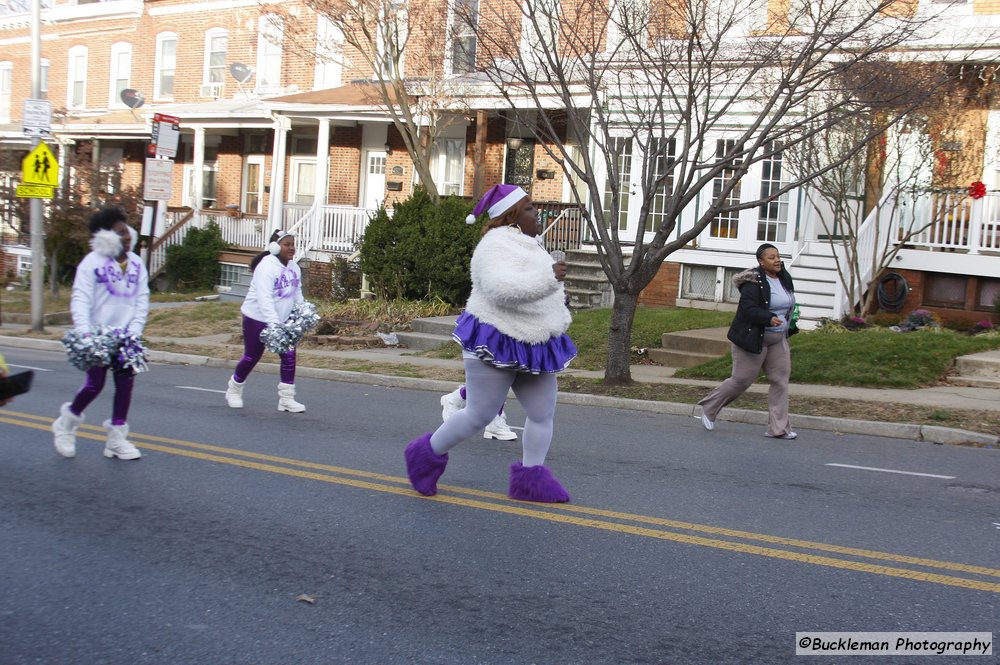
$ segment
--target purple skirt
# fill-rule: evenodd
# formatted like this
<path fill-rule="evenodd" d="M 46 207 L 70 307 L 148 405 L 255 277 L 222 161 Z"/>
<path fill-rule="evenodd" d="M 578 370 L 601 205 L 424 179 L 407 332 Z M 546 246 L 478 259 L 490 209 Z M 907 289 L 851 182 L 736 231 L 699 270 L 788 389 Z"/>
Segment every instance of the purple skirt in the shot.
<path fill-rule="evenodd" d="M 475 355 L 481 360 L 497 368 L 535 374 L 560 372 L 565 369 L 577 354 L 577 349 L 566 333 L 553 337 L 543 343 L 531 344 L 516 340 L 497 330 L 494 326 L 482 322 L 467 312 L 463 312 L 457 319 L 452 335 L 463 349 Z"/>

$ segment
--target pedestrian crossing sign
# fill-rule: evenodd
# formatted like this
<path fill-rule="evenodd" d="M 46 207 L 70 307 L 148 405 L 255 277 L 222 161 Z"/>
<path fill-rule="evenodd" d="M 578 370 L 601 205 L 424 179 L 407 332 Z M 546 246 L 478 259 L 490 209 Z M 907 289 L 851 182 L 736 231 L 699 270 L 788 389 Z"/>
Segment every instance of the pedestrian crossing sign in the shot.
<path fill-rule="evenodd" d="M 22 171 L 21 180 L 22 184 L 39 185 L 50 187 L 56 187 L 58 183 L 58 176 L 59 166 L 54 154 L 44 142 L 37 145 L 22 161 Z"/>

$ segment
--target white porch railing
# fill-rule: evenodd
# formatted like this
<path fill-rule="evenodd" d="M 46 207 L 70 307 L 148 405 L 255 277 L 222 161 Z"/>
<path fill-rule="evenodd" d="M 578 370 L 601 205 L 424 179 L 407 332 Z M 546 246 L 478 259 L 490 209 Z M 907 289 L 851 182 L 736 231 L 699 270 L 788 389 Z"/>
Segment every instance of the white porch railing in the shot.
<path fill-rule="evenodd" d="M 152 277 L 158 275 L 165 266 L 167 249 L 174 245 L 182 244 L 189 231 L 193 228 L 203 229 L 213 222 L 219 227 L 223 239 L 228 245 L 250 248 L 263 248 L 271 232 L 267 227 L 265 215 L 234 216 L 229 213 L 206 210 L 197 211 L 183 210 L 168 211 L 167 227 L 153 245 L 150 260 L 149 272 Z"/>
<path fill-rule="evenodd" d="M 544 227 L 542 233 L 544 248 L 549 251 L 558 250 L 568 250 L 579 249 L 584 235 L 584 226 L 582 210 L 577 207 L 563 209 L 543 222 Z"/>
<path fill-rule="evenodd" d="M 905 245 L 931 250 L 962 251 L 971 254 L 978 254 L 983 251 L 1000 252 L 1000 192 L 993 191 L 978 199 L 973 199 L 963 190 L 926 192 L 914 198 L 909 210 L 904 209 L 900 216 L 899 224 L 900 237 L 911 234 Z"/>
<path fill-rule="evenodd" d="M 900 206 L 894 205 L 898 192 L 886 193 L 857 230 L 854 247 L 857 274 L 853 279 L 858 290 L 870 282 L 877 267 L 876 262 L 881 260 L 890 244 L 896 236 L 896 230 L 900 225 L 897 215 L 900 211 Z M 852 303 L 848 290 L 844 285 L 843 280 L 838 276 L 835 285 L 833 308 L 833 319 L 838 320 L 851 311 L 856 303 Z M 850 260 L 843 245 L 839 242 L 833 244 L 834 254 L 844 274 L 849 275 L 853 272 L 848 264 Z M 861 293 L 856 293 L 854 297 L 859 297 Z"/>
<path fill-rule="evenodd" d="M 973 199 L 963 190 L 948 190 L 917 193 L 911 197 L 902 198 L 895 204 L 887 197 L 872 211 L 857 232 L 856 245 L 858 276 L 855 283 L 866 286 L 874 276 L 874 271 L 879 268 L 880 257 L 885 256 L 892 244 L 934 252 L 953 252 L 977 255 L 986 252 L 1000 252 L 1000 192 L 994 191 L 979 199 Z M 833 318 L 838 319 L 849 313 L 857 303 L 852 303 L 842 282 L 838 279 L 835 286 Z M 837 248 L 838 262 L 847 270 L 843 248 Z"/>

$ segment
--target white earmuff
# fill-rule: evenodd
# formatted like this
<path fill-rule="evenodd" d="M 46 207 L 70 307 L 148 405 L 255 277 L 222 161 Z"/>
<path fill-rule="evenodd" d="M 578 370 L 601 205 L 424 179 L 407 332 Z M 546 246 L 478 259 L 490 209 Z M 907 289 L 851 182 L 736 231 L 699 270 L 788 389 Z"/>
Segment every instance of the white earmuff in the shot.
<path fill-rule="evenodd" d="M 275 255 L 275 256 L 279 254 L 281 249 L 279 244 L 276 242 L 270 242 L 267 248 L 270 254 Z"/>

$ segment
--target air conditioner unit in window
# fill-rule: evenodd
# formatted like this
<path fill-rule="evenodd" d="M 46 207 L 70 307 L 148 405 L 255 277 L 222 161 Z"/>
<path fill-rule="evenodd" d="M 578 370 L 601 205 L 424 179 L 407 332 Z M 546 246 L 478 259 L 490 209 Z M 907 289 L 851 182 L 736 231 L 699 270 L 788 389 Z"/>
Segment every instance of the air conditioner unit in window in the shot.
<path fill-rule="evenodd" d="M 209 84 L 201 85 L 200 90 L 200 97 L 207 98 L 217 99 L 222 96 L 223 88 L 223 84 L 219 83 L 213 83 Z"/>

